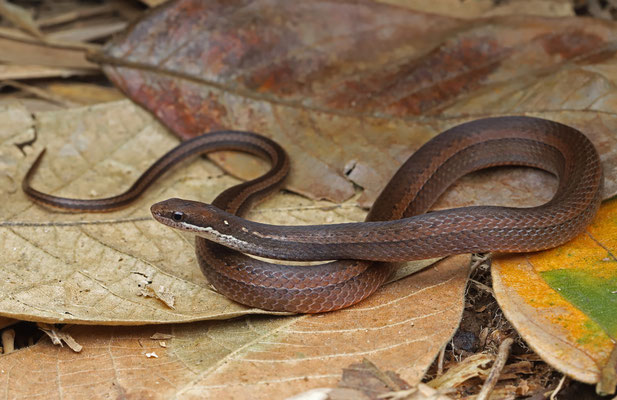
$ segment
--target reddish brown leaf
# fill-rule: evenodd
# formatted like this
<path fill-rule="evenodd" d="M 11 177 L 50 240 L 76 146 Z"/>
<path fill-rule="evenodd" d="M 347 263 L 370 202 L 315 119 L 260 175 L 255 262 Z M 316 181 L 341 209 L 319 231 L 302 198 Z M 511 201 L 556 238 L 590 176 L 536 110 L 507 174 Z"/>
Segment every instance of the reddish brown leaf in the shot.
<path fill-rule="evenodd" d="M 98 56 L 111 80 L 137 102 L 145 106 L 177 134 L 185 138 L 213 129 L 229 128 L 255 130 L 277 139 L 291 154 L 295 164 L 288 187 L 311 197 L 341 201 L 354 194 L 353 182 L 367 189 L 361 203 L 368 206 L 399 164 L 432 135 L 475 114 L 522 113 L 557 110 L 614 110 L 609 86 L 593 82 L 608 77 L 589 73 L 589 66 L 610 62 L 615 52 L 609 45 L 617 36 L 614 25 L 598 21 L 511 16 L 488 19 L 461 20 L 364 0 L 335 2 L 320 0 L 299 4 L 282 0 L 234 1 L 207 1 L 181 0 L 158 9 L 107 46 L 105 55 Z M 244 177 L 250 175 L 236 157 L 227 156 L 223 163 L 232 173 Z M 577 123 L 576 115 L 550 115 L 565 123 Z M 524 195 L 536 202 L 546 199 L 523 188 Z M 450 117 L 419 120 L 411 117 L 419 114 Z M 348 165 L 356 165 L 347 178 L 344 174 Z M 497 183 L 509 191 L 511 184 Z"/>

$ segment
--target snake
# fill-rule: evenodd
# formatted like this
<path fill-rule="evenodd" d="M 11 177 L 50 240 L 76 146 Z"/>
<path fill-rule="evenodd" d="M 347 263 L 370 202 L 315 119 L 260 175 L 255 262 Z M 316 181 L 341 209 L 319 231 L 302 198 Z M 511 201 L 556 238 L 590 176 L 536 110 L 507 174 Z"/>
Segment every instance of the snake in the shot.
<path fill-rule="evenodd" d="M 23 191 L 35 202 L 47 207 L 76 212 L 102 212 L 116 210 L 133 202 L 162 174 L 190 156 L 223 150 L 233 150 L 249 153 L 270 162 L 271 167 L 264 175 L 225 190 L 209 204 L 187 199 L 171 198 L 152 205 L 151 210 L 154 219 L 172 228 L 195 234 L 196 258 L 204 275 L 216 290 L 236 302 L 268 310 L 301 313 L 317 313 L 337 310 L 360 302 L 382 286 L 401 262 L 466 253 L 495 252 L 532 252 L 559 246 L 581 233 L 594 217 L 601 201 L 603 173 L 599 155 L 591 141 L 577 129 L 554 121 L 526 116 L 504 116 L 478 119 L 449 128 L 428 141 L 408 158 L 385 186 L 369 211 L 364 222 L 318 225 L 272 225 L 255 222 L 242 218 L 251 206 L 281 188 L 290 168 L 290 161 L 282 147 L 267 137 L 245 131 L 221 131 L 205 134 L 184 142 L 165 154 L 147 169 L 128 190 L 119 195 L 102 199 L 74 199 L 46 194 L 31 187 L 30 182 L 44 155 L 42 151 L 26 174 L 22 183 Z M 557 177 L 558 186 L 551 200 L 539 206 L 523 208 L 481 205 L 429 211 L 444 191 L 463 176 L 478 170 L 498 166 L 523 166 L 544 170 Z M 328 261 L 317 265 L 301 265 L 270 262 L 254 256 L 283 260 L 304 261 Z"/>

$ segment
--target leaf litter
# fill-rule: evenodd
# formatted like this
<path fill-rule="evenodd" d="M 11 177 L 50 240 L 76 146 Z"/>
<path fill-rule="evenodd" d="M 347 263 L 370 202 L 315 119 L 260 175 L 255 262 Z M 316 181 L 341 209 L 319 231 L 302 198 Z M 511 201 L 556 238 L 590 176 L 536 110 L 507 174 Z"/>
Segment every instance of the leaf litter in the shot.
<path fill-rule="evenodd" d="M 538 92 L 529 84 L 529 80 L 521 79 L 516 81 L 517 85 L 513 85 L 505 79 L 506 85 L 501 85 L 497 92 L 501 92 L 502 98 L 496 101 L 489 99 L 485 96 L 481 95 L 475 99 L 472 96 L 473 101 L 469 101 L 469 96 L 463 103 L 455 101 L 453 106 L 451 105 L 445 109 L 445 114 L 453 116 L 449 121 L 439 117 L 430 125 L 428 127 L 428 131 L 437 132 L 447 126 L 452 125 L 457 123 L 458 114 L 462 113 L 464 114 L 469 112 L 465 110 L 471 110 L 472 115 L 476 109 L 477 111 L 478 103 L 482 105 L 482 109 L 489 113 L 494 113 L 518 111 L 525 111 L 525 108 L 517 108 L 524 104 L 531 104 L 534 108 L 546 101 L 541 95 L 543 86 L 538 84 L 537 86 Z M 514 204 L 523 204 L 522 202 L 528 200 L 533 204 L 538 202 L 539 200 L 532 198 L 527 194 L 533 194 L 537 193 L 540 201 L 550 195 L 551 191 L 551 181 L 550 179 L 542 181 L 543 180 L 538 181 L 539 178 L 535 177 L 526 183 L 527 187 L 524 186 L 524 189 L 517 191 L 508 186 L 510 179 L 518 173 L 517 171 L 508 171 L 503 175 L 485 174 L 480 180 L 485 179 L 489 177 L 493 179 L 497 176 L 497 181 L 503 181 L 506 185 L 506 190 L 504 193 L 502 189 L 496 190 L 498 189 L 491 190 L 491 185 L 487 186 L 488 189 L 480 190 L 480 193 L 485 193 L 482 195 L 486 197 L 486 193 L 494 193 L 496 198 L 511 198 L 512 194 L 523 193 L 523 195 L 517 195 L 520 197 L 515 199 Z M 569 111 L 565 113 L 561 111 L 549 111 L 539 115 L 547 118 L 561 120 L 564 122 L 572 124 L 576 126 L 580 125 L 581 129 L 589 129 L 595 132 L 603 132 L 601 131 L 609 132 L 613 130 L 612 126 L 614 125 L 611 121 L 611 117 L 609 114 L 603 115 L 596 112 L 577 113 L 573 113 Z M 364 164 L 360 164 L 355 174 L 352 178 L 354 182 L 366 187 L 365 196 L 356 202 L 365 206 L 370 204 L 371 198 L 376 194 L 378 190 L 374 188 L 370 182 L 378 182 L 383 179 L 376 175 L 375 172 L 374 166 Z M 588 94 L 584 96 L 587 99 L 603 99 L 598 101 L 591 106 L 586 106 L 581 103 L 577 103 L 577 98 L 576 97 L 561 96 L 561 98 L 567 98 L 568 100 L 557 107 L 580 110 L 580 107 L 590 107 L 591 110 L 611 110 L 611 97 L 610 93 L 598 93 Z M 552 85 L 552 82 L 566 82 L 570 85 L 569 90 L 579 82 L 582 82 L 578 79 L 577 74 L 580 75 L 575 69 L 566 70 L 567 71 L 557 75 L 553 75 L 553 81 L 533 74 L 527 74 L 527 76 L 537 80 L 544 80 L 543 85 Z M 476 197 L 478 195 L 468 195 L 474 191 L 466 191 L 469 183 L 470 182 L 474 182 L 474 178 L 466 182 L 466 185 L 459 185 L 449 192 L 456 195 L 450 195 L 452 200 L 450 204 L 456 205 L 460 203 L 462 197 L 468 198 L 470 202 L 476 201 L 480 202 L 487 199 L 483 198 L 479 201 Z M 601 147 L 601 151 L 606 152 L 614 147 L 611 143 L 611 136 L 603 133 L 603 136 L 595 140 L 596 144 Z M 490 345 L 492 343 L 498 344 L 503 339 L 503 335 L 498 333 L 501 331 L 497 330 L 498 334 L 494 334 L 495 332 L 484 335 L 484 340 L 480 334 L 481 343 Z M 518 95 L 511 95 L 521 90 L 521 84 L 527 94 L 527 101 L 532 97 L 533 102 L 521 103 L 513 103 L 512 101 L 518 101 Z M 127 390 L 132 393 L 140 393 L 138 389 L 134 389 L 130 388 L 130 385 L 124 386 L 119 384 L 115 387 L 118 393 L 126 393 Z M 565 42 L 551 42 L 551 46 L 557 45 L 562 46 L 559 50 L 566 59 L 575 53 L 568 54 L 562 51 L 570 45 Z M 599 76 L 610 80 L 610 74 L 606 74 L 607 70 L 601 62 L 599 62 L 597 71 L 603 71 Z M 609 172 L 614 170 L 611 165 L 615 165 L 607 155 L 604 159 L 607 168 Z M 566 87 L 561 86 L 557 86 L 553 88 L 552 96 L 559 97 L 558 93 Z M 518 393 L 520 396 L 525 394 L 519 386 L 518 391 L 511 389 L 509 392 L 500 392 L 497 389 L 496 393 Z M 614 187 L 614 178 L 610 174 L 607 177 L 607 183 L 609 188 Z M 23 130 L 20 132 L 26 132 L 31 129 L 27 125 L 37 126 L 30 121 L 25 121 L 25 131 Z M 353 196 L 355 192 L 354 189 L 353 193 L 349 191 L 340 193 L 335 195 L 339 196 L 342 194 L 346 196 L 352 195 Z M 16 187 L 15 182 L 12 182 L 12 190 L 10 183 L 7 187 L 14 193 L 16 193 L 15 189 Z M 520 386 L 529 388 L 525 380 L 519 380 Z M 272 216 L 277 215 L 276 213 L 259 211 L 257 215 L 260 213 Z M 477 308 L 480 309 L 490 310 L 491 306 L 482 305 Z M 4 170 L 12 172 L 13 167 L 18 164 L 13 162 L 13 165 Z M 234 163 L 237 161 L 230 157 L 225 157 L 230 163 Z M 406 131 L 409 127 L 402 124 L 401 132 Z M 461 344 L 468 341 L 467 339 L 463 340 L 457 339 L 457 343 Z M 101 192 L 95 188 L 91 194 L 95 195 Z M 446 202 L 449 200 L 446 196 L 445 204 L 447 205 L 441 207 L 446 207 L 451 206 Z M 580 87 L 584 89 L 585 85 L 589 85 L 588 81 L 580 86 Z M 326 217 L 327 222 L 332 222 L 332 217 Z M 278 214 L 281 221 L 284 220 L 283 214 Z M 355 215 L 351 217 L 348 214 L 345 218 L 355 219 Z M 351 210 L 355 209 L 354 208 L 353 202 L 351 206 L 347 206 Z M 577 50 L 585 51 L 585 46 L 584 46 Z M 570 76 L 566 75 L 572 71 L 576 72 Z M 11 177 L 15 175 L 6 174 L 5 177 Z M 523 182 L 527 179 L 523 173 Z M 601 55 L 602 46 L 598 47 Z M 101 174 L 96 173 L 97 180 Z M 21 68 L 20 71 L 26 71 L 26 68 Z M 602 57 L 598 58 L 596 56 L 596 60 L 602 60 Z M 300 221 L 303 217 L 295 217 Z M 15 109 L 10 114 L 15 115 Z M 397 163 L 392 163 L 392 169 Z M 161 307 L 165 307 L 165 304 L 161 303 Z M 486 106 L 489 105 L 493 107 L 492 109 Z M 306 124 L 301 129 L 306 129 Z M 41 70 L 41 73 L 48 73 L 42 70 Z M 299 209 L 296 203 L 295 208 Z M 339 171 L 344 171 L 341 167 Z M 606 193 L 611 193 L 611 189 Z M 497 86 L 493 85 L 491 86 L 494 88 Z M 286 114 L 283 111 L 281 115 Z M 352 130 L 358 130 L 353 128 L 352 124 Z M 139 168 L 135 167 L 133 168 L 136 170 Z M 544 193 L 541 191 L 547 189 Z M 302 205 L 301 207 L 306 207 L 306 205 Z M 515 179 L 519 180 L 520 176 Z M 469 92 L 473 94 L 473 90 Z M 479 94 L 483 94 L 481 90 Z M 464 104 L 463 108 L 460 104 Z M 464 121 L 463 117 L 460 121 Z M 370 126 L 367 130 L 371 130 Z M 101 221 L 104 225 L 105 221 Z M 458 335 L 462 337 L 466 335 Z M 142 343 L 139 339 L 138 343 Z M 362 116 L 363 120 L 366 117 Z M 250 170 L 252 168 L 246 168 Z M 119 181 L 123 179 L 121 177 Z M 70 294 L 70 291 L 66 293 Z M 439 55 L 439 53 L 434 54 Z M 415 124 L 412 128 L 416 126 Z M 357 159 L 362 160 L 362 158 Z"/>

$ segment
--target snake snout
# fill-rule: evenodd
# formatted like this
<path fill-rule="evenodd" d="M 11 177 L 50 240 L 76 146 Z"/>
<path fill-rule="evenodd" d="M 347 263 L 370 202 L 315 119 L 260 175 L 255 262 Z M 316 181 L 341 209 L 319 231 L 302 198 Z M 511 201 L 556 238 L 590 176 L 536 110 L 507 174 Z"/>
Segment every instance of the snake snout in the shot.
<path fill-rule="evenodd" d="M 153 216 L 158 222 L 175 227 L 175 223 L 183 222 L 187 214 L 186 210 L 192 206 L 191 201 L 176 198 L 172 198 L 153 204 L 150 209 Z"/>

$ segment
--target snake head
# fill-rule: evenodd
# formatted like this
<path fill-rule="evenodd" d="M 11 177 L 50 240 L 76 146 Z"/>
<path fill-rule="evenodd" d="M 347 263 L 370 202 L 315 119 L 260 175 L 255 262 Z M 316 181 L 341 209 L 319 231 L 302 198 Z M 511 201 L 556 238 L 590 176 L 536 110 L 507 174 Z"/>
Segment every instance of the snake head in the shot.
<path fill-rule="evenodd" d="M 159 222 L 173 228 L 193 233 L 201 237 L 236 250 L 257 255 L 261 254 L 254 245 L 245 240 L 250 231 L 244 226 L 248 222 L 234 215 L 224 211 L 212 205 L 195 201 L 173 198 L 151 205 L 152 216 Z"/>
<path fill-rule="evenodd" d="M 224 232 L 229 225 L 228 219 L 234 216 L 208 204 L 195 201 L 172 198 L 158 203 L 151 206 L 151 212 L 154 218 L 159 222 L 176 229 L 197 233 L 201 233 L 205 230 L 215 230 L 218 232 Z"/>

